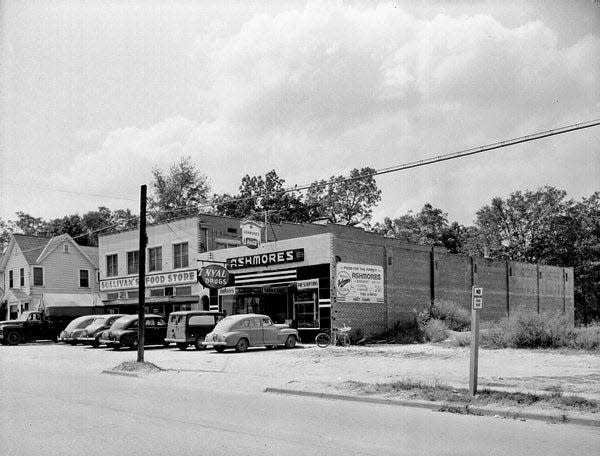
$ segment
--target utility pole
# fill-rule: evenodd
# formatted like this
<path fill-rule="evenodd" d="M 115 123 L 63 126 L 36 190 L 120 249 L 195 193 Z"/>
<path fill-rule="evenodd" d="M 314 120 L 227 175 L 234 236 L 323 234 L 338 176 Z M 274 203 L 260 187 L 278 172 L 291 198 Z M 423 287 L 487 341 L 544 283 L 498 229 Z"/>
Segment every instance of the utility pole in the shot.
<path fill-rule="evenodd" d="M 265 233 L 264 242 L 267 243 L 268 241 L 268 210 L 265 210 L 264 218 L 265 220 L 264 225 L 265 223 Z"/>
<path fill-rule="evenodd" d="M 137 362 L 144 363 L 145 328 L 145 266 L 147 238 L 146 227 L 146 215 L 147 189 L 146 185 L 141 185 L 140 205 L 139 236 L 139 249 L 138 256 L 139 260 L 138 267 L 139 280 L 138 295 L 138 335 Z"/>

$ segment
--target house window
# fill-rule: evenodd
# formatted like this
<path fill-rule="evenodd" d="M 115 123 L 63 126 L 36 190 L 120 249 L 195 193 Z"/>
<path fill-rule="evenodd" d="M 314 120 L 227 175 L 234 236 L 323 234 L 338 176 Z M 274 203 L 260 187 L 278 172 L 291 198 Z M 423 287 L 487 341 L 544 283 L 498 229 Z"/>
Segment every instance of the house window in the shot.
<path fill-rule="evenodd" d="M 158 271 L 162 270 L 162 247 L 155 247 L 153 248 L 149 248 L 148 251 L 149 265 L 148 269 L 151 273 L 151 271 Z"/>
<path fill-rule="evenodd" d="M 130 274 L 138 274 L 139 272 L 139 251 L 130 251 L 132 252 L 127 252 L 127 273 Z"/>
<path fill-rule="evenodd" d="M 24 287 L 25 285 L 25 272 L 24 268 L 20 268 L 20 287 Z"/>
<path fill-rule="evenodd" d="M 42 286 L 44 285 L 43 274 L 43 268 L 41 267 L 34 267 L 33 270 L 33 281 L 34 286 Z"/>
<path fill-rule="evenodd" d="M 87 270 L 80 270 L 79 273 L 79 286 L 83 288 L 89 288 L 89 271 Z"/>
<path fill-rule="evenodd" d="M 9 288 L 13 288 L 14 287 L 13 274 L 13 270 L 9 270 Z"/>
<path fill-rule="evenodd" d="M 174 243 L 173 248 L 174 268 L 176 269 L 181 268 L 188 267 L 189 263 L 188 258 L 188 243 L 186 242 L 175 244 Z"/>
<path fill-rule="evenodd" d="M 106 273 L 107 277 L 113 277 L 118 275 L 118 258 L 117 254 L 106 255 Z"/>
<path fill-rule="evenodd" d="M 69 251 L 69 246 L 68 244 L 64 244 L 64 253 L 67 253 L 68 255 Z"/>

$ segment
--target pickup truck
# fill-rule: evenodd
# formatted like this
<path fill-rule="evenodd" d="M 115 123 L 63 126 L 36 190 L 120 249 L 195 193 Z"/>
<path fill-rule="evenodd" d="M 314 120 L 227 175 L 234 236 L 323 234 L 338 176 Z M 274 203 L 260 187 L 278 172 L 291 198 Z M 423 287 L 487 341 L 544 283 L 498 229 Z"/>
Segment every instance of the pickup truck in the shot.
<path fill-rule="evenodd" d="M 17 345 L 24 342 L 42 340 L 51 340 L 56 342 L 59 334 L 62 329 L 70 320 L 70 318 L 64 319 L 49 319 L 42 311 L 28 311 L 22 313 L 19 320 L 0 321 L 0 342 L 4 345 Z"/>

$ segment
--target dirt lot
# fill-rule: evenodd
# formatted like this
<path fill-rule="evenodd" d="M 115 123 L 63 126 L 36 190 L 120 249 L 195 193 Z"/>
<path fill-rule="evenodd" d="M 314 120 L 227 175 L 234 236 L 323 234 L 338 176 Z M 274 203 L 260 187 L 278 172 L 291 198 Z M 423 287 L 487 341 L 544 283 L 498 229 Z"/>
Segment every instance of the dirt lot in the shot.
<path fill-rule="evenodd" d="M 245 353 L 186 350 L 151 348 L 146 350 L 145 360 L 165 370 L 144 377 L 144 381 L 159 382 L 175 387 L 189 388 L 196 385 L 209 388 L 245 391 L 260 391 L 267 387 L 317 392 L 357 394 L 352 382 L 373 384 L 409 380 L 436 383 L 457 387 L 468 387 L 469 349 L 426 344 L 422 345 L 382 345 L 362 347 L 331 347 L 321 349 L 313 345 L 305 345 L 292 350 L 279 350 L 251 349 Z M 479 361 L 479 387 L 521 392 L 558 391 L 600 401 L 600 355 L 596 353 L 567 350 L 491 350 L 481 349 Z M 49 344 L 29 344 L 16 347 L 0 347 L 0 359 L 4 368 L 9 368 L 11 362 L 30 362 L 54 369 L 83 370 L 97 372 L 115 367 L 122 362 L 136 359 L 136 352 Z M 394 393 L 394 398 L 381 392 L 380 397 L 403 399 L 402 393 Z"/>

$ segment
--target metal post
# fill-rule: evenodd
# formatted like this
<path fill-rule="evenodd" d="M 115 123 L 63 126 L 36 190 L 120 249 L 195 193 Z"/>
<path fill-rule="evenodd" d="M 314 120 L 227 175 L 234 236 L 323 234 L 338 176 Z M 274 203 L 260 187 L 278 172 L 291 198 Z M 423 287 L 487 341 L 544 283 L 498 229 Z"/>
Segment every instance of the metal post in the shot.
<path fill-rule="evenodd" d="M 145 266 L 147 238 L 146 227 L 146 211 L 147 189 L 146 185 L 141 185 L 140 205 L 139 238 L 139 252 L 138 256 L 139 260 L 138 267 L 139 280 L 138 295 L 138 335 L 137 362 L 144 363 L 145 327 Z"/>
<path fill-rule="evenodd" d="M 469 387 L 470 393 L 473 397 L 477 392 L 478 359 L 479 337 L 479 311 L 472 308 L 471 323 L 471 334 L 470 357 L 470 366 Z"/>

